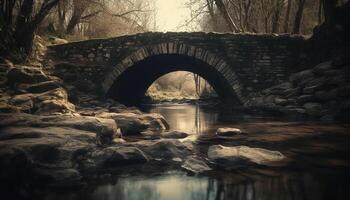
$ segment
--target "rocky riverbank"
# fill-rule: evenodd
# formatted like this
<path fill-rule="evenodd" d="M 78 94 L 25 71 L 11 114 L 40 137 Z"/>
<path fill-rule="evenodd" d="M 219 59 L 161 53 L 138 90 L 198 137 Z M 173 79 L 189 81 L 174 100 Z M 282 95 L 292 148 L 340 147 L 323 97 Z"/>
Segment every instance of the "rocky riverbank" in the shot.
<path fill-rule="evenodd" d="M 168 125 L 162 116 L 155 114 L 145 114 L 134 108 L 128 108 L 112 100 L 100 101 L 96 97 L 80 93 L 75 98 L 77 103 L 72 105 L 62 82 L 59 78 L 45 74 L 40 66 L 30 66 L 14 65 L 9 62 L 4 62 L 1 66 L 2 73 L 0 108 L 0 172 L 1 179 L 7 182 L 9 186 L 22 186 L 34 184 L 75 185 L 80 183 L 84 171 L 95 171 L 103 168 L 135 163 L 145 163 L 151 158 L 135 146 L 120 146 L 124 141 L 121 136 L 136 134 L 152 135 L 162 132 L 167 129 Z"/>
<path fill-rule="evenodd" d="M 59 78 L 46 74 L 40 66 L 15 65 L 6 62 L 0 65 L 2 74 L 0 106 L 0 175 L 2 182 L 6 184 L 2 187 L 14 192 L 22 191 L 27 194 L 34 187 L 74 187 L 83 185 L 86 179 L 100 173 L 106 174 L 133 168 L 152 172 L 163 169 L 183 169 L 191 173 L 204 173 L 218 169 L 231 171 L 249 166 L 278 167 L 287 165 L 293 156 L 289 153 L 285 154 L 280 152 L 279 143 L 285 143 L 303 135 L 287 134 L 275 136 L 271 133 L 254 135 L 250 135 L 249 131 L 231 128 L 219 129 L 217 134 L 211 137 L 198 138 L 198 136 L 176 131 L 168 131 L 169 126 L 164 118 L 158 114 L 146 114 L 134 107 L 126 107 L 111 99 L 102 100 L 97 96 L 77 89 L 64 83 Z M 326 85 L 330 83 L 329 78 L 336 81 L 345 80 L 344 85 L 328 88 L 336 91 L 336 97 L 344 97 L 344 103 L 348 99 L 346 87 L 347 81 L 346 67 L 336 68 L 328 63 L 324 63 L 311 70 L 298 73 L 292 76 L 289 82 L 264 91 L 261 95 L 272 95 L 275 103 L 269 104 L 265 102 L 265 96 L 258 97 L 249 102 L 249 106 L 263 105 L 264 108 L 279 108 L 280 113 L 283 108 L 291 110 L 298 110 L 300 105 L 297 100 L 301 95 L 291 95 L 289 99 L 295 107 L 288 107 L 288 103 L 281 104 L 282 100 L 276 102 L 278 98 L 282 99 L 291 90 L 304 92 L 316 80 L 327 79 L 321 83 Z M 319 91 L 324 90 L 323 84 L 320 88 L 315 86 L 312 94 L 315 99 Z M 316 77 L 320 69 L 325 76 Z M 257 104 L 260 98 L 264 99 L 262 104 Z M 309 110 L 305 108 L 303 114 L 309 114 Z"/>
<path fill-rule="evenodd" d="M 245 106 L 257 110 L 263 110 L 277 114 L 281 114 L 285 116 L 292 117 L 299 119 L 303 119 L 307 118 L 312 119 L 320 119 L 326 121 L 341 120 L 345 120 L 349 118 L 350 104 L 350 62 L 345 59 L 341 60 L 335 60 L 321 63 L 313 68 L 293 74 L 289 77 L 289 80 L 281 84 L 267 89 L 258 94 L 246 102 Z"/>

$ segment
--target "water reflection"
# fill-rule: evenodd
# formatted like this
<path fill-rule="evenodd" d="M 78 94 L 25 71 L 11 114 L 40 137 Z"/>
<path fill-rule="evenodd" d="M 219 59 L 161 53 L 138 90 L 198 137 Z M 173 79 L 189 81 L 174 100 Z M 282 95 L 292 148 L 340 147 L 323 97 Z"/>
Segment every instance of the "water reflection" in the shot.
<path fill-rule="evenodd" d="M 206 191 L 208 187 L 208 183 L 207 178 L 194 178 L 186 176 L 170 175 L 165 176 L 149 178 L 134 177 L 130 178 L 122 178 L 118 180 L 117 184 L 104 186 L 98 188 L 92 195 L 93 199 L 102 199 L 100 198 L 111 200 L 141 200 L 145 199 L 154 200 L 174 200 L 207 199 L 209 194 L 209 199 L 213 199 L 215 191 L 209 191 L 208 195 Z"/>
<path fill-rule="evenodd" d="M 310 200 L 337 199 L 349 199 L 348 191 L 349 185 L 345 179 L 349 177 L 338 174 L 321 174 L 323 176 L 301 173 L 292 175 L 286 174 L 276 177 L 265 177 L 257 180 L 247 179 L 239 179 L 231 177 L 221 178 L 199 177 L 180 174 L 165 175 L 153 177 L 129 177 L 119 178 L 115 183 L 111 184 L 100 185 L 93 189 L 87 189 L 76 195 L 69 194 L 59 195 L 47 198 L 48 200 L 61 199 L 72 199 L 101 200 L 233 200 L 302 200 L 306 199 Z"/>
<path fill-rule="evenodd" d="M 170 125 L 171 130 L 179 130 L 190 133 L 202 134 L 209 131 L 212 127 L 218 120 L 218 112 L 213 111 L 212 109 L 208 110 L 197 104 L 193 105 L 192 104 L 176 105 L 162 105 L 150 106 L 145 106 L 144 109 L 145 111 L 150 112 L 159 113 L 163 115 Z"/>

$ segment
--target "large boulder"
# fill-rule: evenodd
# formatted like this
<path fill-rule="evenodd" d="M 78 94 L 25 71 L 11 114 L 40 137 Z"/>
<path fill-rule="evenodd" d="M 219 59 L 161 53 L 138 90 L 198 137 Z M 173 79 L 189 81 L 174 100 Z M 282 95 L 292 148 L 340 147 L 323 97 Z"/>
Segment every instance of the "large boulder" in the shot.
<path fill-rule="evenodd" d="M 7 103 L 18 108 L 21 111 L 27 113 L 34 113 L 44 115 L 50 115 L 56 113 L 71 113 L 75 111 L 75 106 L 68 101 L 68 96 L 65 90 L 61 88 L 57 88 L 46 92 L 36 94 L 30 93 L 15 95 L 7 101 Z"/>
<path fill-rule="evenodd" d="M 298 84 L 299 86 L 300 83 L 310 79 L 313 78 L 313 71 L 311 70 L 306 70 L 296 73 L 292 74 L 289 78 L 289 80 L 295 84 Z"/>
<path fill-rule="evenodd" d="M 161 160 L 170 160 L 173 158 L 184 158 L 188 156 L 192 153 L 192 147 L 188 145 L 184 142 L 180 142 L 179 140 L 175 139 L 159 139 L 161 140 L 149 141 L 141 141 L 133 143 L 130 145 L 137 147 L 147 154 L 150 158 Z"/>
<path fill-rule="evenodd" d="M 243 146 L 227 147 L 220 145 L 214 145 L 209 147 L 208 152 L 208 158 L 213 161 L 220 164 L 225 163 L 229 163 L 230 165 L 234 165 L 238 167 L 243 165 L 252 164 L 264 165 L 268 165 L 272 163 L 280 161 L 285 158 L 283 154 L 277 151 L 272 151 L 260 148 L 252 148 L 247 146 Z"/>
<path fill-rule="evenodd" d="M 16 173 L 19 173 L 22 178 L 25 177 L 32 181 L 36 180 L 43 184 L 54 182 L 80 180 L 80 175 L 74 169 L 77 164 L 77 158 L 84 152 L 94 149 L 98 143 L 99 143 L 95 133 L 66 127 L 37 127 L 17 126 L 13 127 L 6 127 L 0 129 L 1 134 L 0 139 L 0 172 L 1 179 L 6 178 L 13 178 L 19 176 L 11 172 L 12 168 L 16 169 Z M 71 170 L 75 171 L 74 176 L 63 172 L 71 172 Z M 49 169 L 50 173 L 46 173 L 45 169 Z M 10 162 L 10 166 L 5 162 Z M 56 176 L 57 174 L 61 174 L 61 176 Z M 6 158 L 10 160 L 2 160 Z"/>
<path fill-rule="evenodd" d="M 141 164 L 149 161 L 148 157 L 138 148 L 134 147 L 126 146 L 111 146 L 106 148 L 96 150 L 89 153 L 80 161 L 81 165 L 80 167 L 85 170 L 94 170 L 104 168 L 111 168 L 120 167 L 125 165 L 136 164 Z"/>
<path fill-rule="evenodd" d="M 103 151 L 107 152 L 110 151 L 111 155 L 106 160 L 104 164 L 106 166 L 110 167 L 123 165 L 128 164 L 138 164 L 148 162 L 148 157 L 139 149 L 135 147 L 124 147 L 120 146 L 122 147 L 109 147 L 103 150 Z"/>
<path fill-rule="evenodd" d="M 55 113 L 70 113 L 75 111 L 75 106 L 71 103 L 68 100 L 68 96 L 67 92 L 63 89 L 59 88 L 38 94 L 35 96 L 35 100 L 36 104 L 35 103 L 36 113 L 39 114 L 44 115 L 49 115 Z"/>
<path fill-rule="evenodd" d="M 104 112 L 97 115 L 95 116 L 102 118 L 107 118 L 115 120 L 121 130 L 122 134 L 125 135 L 141 134 L 142 133 L 146 134 L 155 133 L 159 133 L 167 129 L 168 129 L 168 125 L 164 118 L 164 117 L 159 114 L 146 114 L 124 113 L 108 113 Z"/>
<path fill-rule="evenodd" d="M 101 143 L 108 143 L 112 141 L 114 137 L 118 134 L 117 126 L 114 120 L 94 117 L 82 116 L 62 115 L 48 116 L 44 116 L 25 114 L 15 114 L 10 115 L 6 114 L 0 114 L 0 127 L 20 126 L 33 127 L 63 127 L 76 129 L 86 131 L 92 132 L 96 133 L 97 137 Z"/>

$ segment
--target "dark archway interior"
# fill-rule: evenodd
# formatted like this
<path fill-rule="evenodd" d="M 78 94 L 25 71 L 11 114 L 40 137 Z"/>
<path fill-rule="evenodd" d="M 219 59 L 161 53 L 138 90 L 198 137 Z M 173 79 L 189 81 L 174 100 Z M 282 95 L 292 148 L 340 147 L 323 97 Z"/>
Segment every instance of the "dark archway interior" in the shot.
<path fill-rule="evenodd" d="M 125 70 L 114 82 L 107 95 L 126 105 L 137 105 L 141 101 L 150 85 L 160 77 L 168 73 L 176 71 L 187 71 L 198 74 L 203 78 L 211 85 L 222 100 L 229 100 L 237 105 L 241 104 L 233 89 L 223 76 L 213 67 L 202 61 L 192 57 L 180 55 L 172 55 L 166 54 L 164 55 L 158 55 L 149 57 L 139 62 Z"/>

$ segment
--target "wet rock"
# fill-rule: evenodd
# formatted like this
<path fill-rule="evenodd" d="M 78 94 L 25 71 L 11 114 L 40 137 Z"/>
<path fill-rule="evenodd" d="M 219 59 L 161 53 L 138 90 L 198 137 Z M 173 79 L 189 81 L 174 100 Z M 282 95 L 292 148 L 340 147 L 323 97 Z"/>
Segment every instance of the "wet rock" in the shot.
<path fill-rule="evenodd" d="M 95 116 L 97 116 L 103 118 L 107 118 L 115 120 L 123 135 L 127 135 L 140 134 L 144 132 L 147 133 L 153 133 L 151 132 L 157 133 L 161 132 L 167 129 L 169 127 L 168 126 L 165 120 L 161 115 L 157 114 L 144 114 L 140 115 L 132 113 L 101 113 Z"/>
<path fill-rule="evenodd" d="M 187 138 L 185 137 L 189 136 L 189 134 L 184 132 L 178 131 L 171 131 L 169 132 L 165 132 L 161 133 L 161 137 L 166 138 L 172 138 L 176 139 Z"/>
<path fill-rule="evenodd" d="M 313 95 L 302 95 L 298 97 L 297 100 L 298 103 L 303 104 L 303 103 L 311 101 L 315 99 Z"/>
<path fill-rule="evenodd" d="M 242 133 L 242 131 L 240 129 L 236 128 L 218 128 L 216 132 L 216 135 L 219 136 L 234 136 Z"/>
<path fill-rule="evenodd" d="M 308 87 L 305 87 L 302 92 L 304 93 L 302 94 L 308 94 L 306 95 L 310 94 L 309 95 L 314 93 L 318 87 L 316 86 L 312 86 Z"/>
<path fill-rule="evenodd" d="M 172 158 L 183 158 L 191 154 L 192 150 L 190 146 L 185 143 L 180 141 L 176 139 L 159 139 L 161 140 L 151 141 L 142 141 L 130 144 L 137 147 L 147 154 L 149 156 L 154 159 L 164 159 L 168 160 Z"/>
<path fill-rule="evenodd" d="M 85 131 L 94 132 L 101 141 L 102 142 L 110 142 L 115 136 L 118 132 L 117 126 L 114 120 L 94 117 L 80 116 L 63 115 L 51 116 L 42 116 L 26 114 L 18 114 L 6 115 L 2 114 L 4 115 L 0 115 L 0 127 L 20 126 L 31 127 L 61 127 L 72 128 Z"/>
<path fill-rule="evenodd" d="M 299 89 L 300 88 L 290 88 L 292 89 L 288 89 L 284 91 L 284 94 L 286 98 L 290 98 L 298 96 L 300 92 Z"/>
<path fill-rule="evenodd" d="M 306 117 L 306 113 L 305 109 L 298 107 L 295 107 L 291 108 L 285 108 L 280 110 L 289 117 L 294 118 L 302 118 Z"/>
<path fill-rule="evenodd" d="M 300 83 L 299 81 L 303 80 L 307 80 L 313 77 L 313 71 L 311 70 L 306 70 L 296 73 L 292 74 L 289 79 L 290 79 L 291 82 L 299 84 Z"/>
<path fill-rule="evenodd" d="M 57 100 L 45 100 L 37 104 L 37 108 L 38 106 L 36 113 L 39 114 L 44 114 L 49 115 L 47 114 L 62 113 L 67 113 L 72 111 L 75 109 L 74 105 L 68 102 L 61 101 Z"/>
<path fill-rule="evenodd" d="M 129 164 L 139 164 L 143 163 L 148 162 L 148 157 L 139 149 L 135 147 L 108 147 L 103 150 L 104 152 L 108 152 L 105 154 L 110 154 L 106 160 L 105 159 L 104 165 L 107 167 L 114 167 Z"/>
<path fill-rule="evenodd" d="M 285 158 L 283 154 L 277 151 L 272 151 L 260 148 L 253 148 L 245 146 L 226 147 L 221 145 L 214 145 L 209 147 L 208 152 L 208 158 L 213 161 L 217 163 L 228 163 L 232 165 L 236 165 L 238 166 L 247 164 L 252 163 L 262 165 L 268 165 L 274 162 L 280 161 Z"/>
<path fill-rule="evenodd" d="M 22 168 L 28 167 L 32 170 L 34 170 L 38 167 L 42 167 L 49 168 L 53 170 L 60 170 L 71 169 L 75 167 L 77 162 L 76 158 L 83 152 L 85 152 L 95 148 L 98 141 L 95 133 L 64 127 L 46 127 L 42 128 L 26 127 L 8 127 L 0 130 L 2 133 L 0 140 L 0 149 L 17 150 L 23 151 L 30 161 L 31 166 L 24 166 L 20 167 L 19 171 L 26 170 Z"/>
<path fill-rule="evenodd" d="M 286 99 L 278 98 L 277 98 L 274 100 L 275 104 L 283 106 L 288 104 L 291 102 Z"/>
<path fill-rule="evenodd" d="M 302 106 L 305 108 L 307 114 L 314 116 L 319 116 L 321 113 L 322 109 L 322 105 L 320 103 L 316 103 L 310 102 L 311 103 L 307 103 Z"/>
<path fill-rule="evenodd" d="M 290 82 L 286 82 L 272 87 L 270 88 L 269 89 L 271 94 L 277 95 L 281 95 L 285 94 L 285 91 L 288 90 L 292 88 L 292 84 Z"/>
<path fill-rule="evenodd" d="M 190 156 L 188 157 L 187 157 L 184 163 L 181 167 L 193 173 L 198 174 L 196 173 L 201 173 L 212 170 L 204 161 L 195 156 Z"/>
<path fill-rule="evenodd" d="M 306 82 L 305 87 L 306 88 L 313 88 L 315 90 L 319 89 L 326 85 L 328 80 L 324 77 L 318 77 L 320 78 L 315 78 L 310 80 Z"/>
<path fill-rule="evenodd" d="M 48 115 L 55 113 L 70 113 L 75 111 L 75 106 L 71 103 L 68 100 L 68 96 L 65 90 L 61 88 L 56 88 L 58 89 L 51 90 L 47 92 L 42 93 L 35 95 L 35 100 L 34 98 L 36 111 L 37 114 Z"/>
<path fill-rule="evenodd" d="M 325 71 L 332 69 L 332 65 L 331 61 L 326 61 L 328 62 L 324 62 L 319 64 L 315 67 L 314 66 L 313 71 L 315 74 L 322 75 L 323 75 Z"/>

